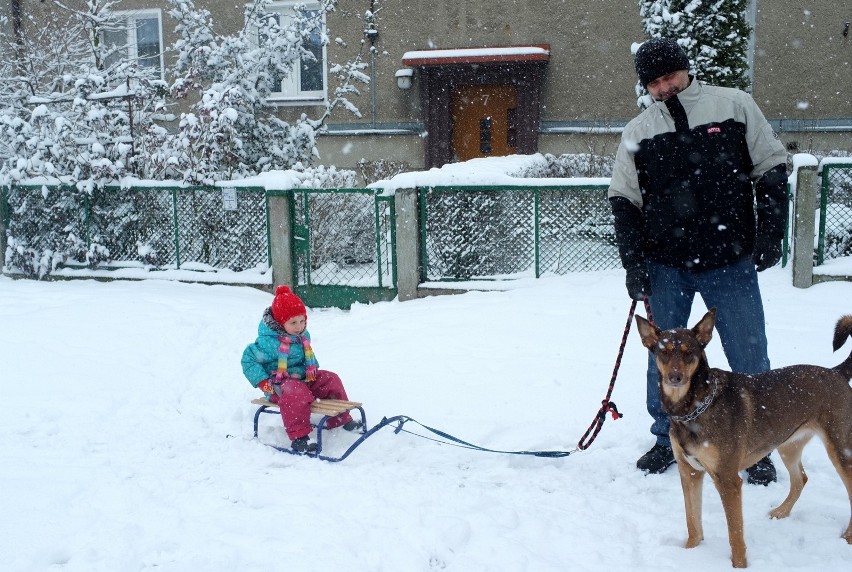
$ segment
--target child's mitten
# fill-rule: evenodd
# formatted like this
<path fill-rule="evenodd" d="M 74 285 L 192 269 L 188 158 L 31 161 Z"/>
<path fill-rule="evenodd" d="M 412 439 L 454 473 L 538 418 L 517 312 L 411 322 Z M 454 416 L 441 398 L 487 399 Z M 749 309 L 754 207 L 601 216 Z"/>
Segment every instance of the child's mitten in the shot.
<path fill-rule="evenodd" d="M 273 385 L 267 378 L 258 384 L 257 387 L 266 394 L 270 395 L 274 393 Z"/>

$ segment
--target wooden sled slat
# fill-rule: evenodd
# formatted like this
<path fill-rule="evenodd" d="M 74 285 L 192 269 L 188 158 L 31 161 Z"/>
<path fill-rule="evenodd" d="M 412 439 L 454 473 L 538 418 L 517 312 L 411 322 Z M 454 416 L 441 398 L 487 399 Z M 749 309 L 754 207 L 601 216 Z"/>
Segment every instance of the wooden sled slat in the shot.
<path fill-rule="evenodd" d="M 333 416 L 362 406 L 362 402 L 358 402 L 343 400 L 326 399 L 322 400 L 317 400 L 311 403 L 311 409 L 312 413 Z M 271 402 L 264 398 L 251 399 L 252 404 L 269 408 L 278 408 L 277 404 Z"/>

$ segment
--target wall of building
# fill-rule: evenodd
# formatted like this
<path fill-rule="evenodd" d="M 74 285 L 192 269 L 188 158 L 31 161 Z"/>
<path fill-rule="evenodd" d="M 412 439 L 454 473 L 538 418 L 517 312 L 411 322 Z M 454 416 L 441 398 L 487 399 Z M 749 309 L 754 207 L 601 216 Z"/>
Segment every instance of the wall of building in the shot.
<path fill-rule="evenodd" d="M 758 0 L 757 7 L 753 95 L 769 120 L 792 119 L 808 120 L 845 118 L 852 121 L 852 29 L 845 38 L 842 34 L 846 22 L 852 21 L 852 4 L 833 0 L 809 0 L 805 2 L 780 2 L 776 0 Z"/>
<path fill-rule="evenodd" d="M 327 121 L 333 134 L 320 139 L 321 162 L 351 169 L 360 159 L 409 161 L 413 168 L 423 167 L 422 113 L 417 73 L 411 90 L 398 89 L 395 76 L 405 52 L 433 48 L 476 47 L 550 43 L 551 51 L 542 102 L 539 150 L 546 153 L 590 152 L 613 153 L 618 139 L 617 128 L 636 115 L 635 80 L 630 45 L 644 39 L 636 0 L 596 0 L 592 2 L 525 0 L 385 0 L 375 2 L 377 37 L 373 43 L 364 39 L 365 14 L 371 6 L 370 0 L 340 0 L 336 11 L 329 16 L 329 63 L 347 62 L 360 53 L 374 82 L 350 97 L 361 117 L 339 110 Z M 848 3 L 834 0 L 756 0 L 753 95 L 786 144 L 802 150 L 852 149 L 852 38 L 842 36 L 844 23 L 852 18 Z M 242 26 L 243 3 L 230 0 L 210 0 L 196 3 L 213 12 L 216 29 L 231 34 Z M 23 22 L 25 31 L 37 32 L 38 23 L 55 19 L 60 12 L 51 1 L 21 0 L 25 13 L 35 19 Z M 168 47 L 175 39 L 173 21 L 166 14 L 168 6 L 163 0 L 123 0 L 115 9 L 162 8 L 164 41 Z M 279 107 L 284 120 L 305 112 L 317 117 L 322 107 Z M 184 102 L 172 108 L 176 115 L 187 108 Z M 842 126 L 834 131 L 820 132 L 829 125 Z M 330 90 L 336 85 L 333 77 L 329 77 Z M 10 11 L 6 0 L 2 13 Z"/>

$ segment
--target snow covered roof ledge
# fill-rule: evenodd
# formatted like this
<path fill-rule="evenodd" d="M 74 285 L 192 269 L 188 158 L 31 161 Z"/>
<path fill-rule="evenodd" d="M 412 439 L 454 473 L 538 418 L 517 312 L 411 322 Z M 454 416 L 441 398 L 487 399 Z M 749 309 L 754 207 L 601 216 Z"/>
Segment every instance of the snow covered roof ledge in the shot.
<path fill-rule="evenodd" d="M 531 45 L 481 48 L 468 48 L 438 49 L 410 51 L 403 54 L 402 61 L 403 65 L 412 66 L 496 63 L 511 62 L 550 61 L 550 44 Z"/>

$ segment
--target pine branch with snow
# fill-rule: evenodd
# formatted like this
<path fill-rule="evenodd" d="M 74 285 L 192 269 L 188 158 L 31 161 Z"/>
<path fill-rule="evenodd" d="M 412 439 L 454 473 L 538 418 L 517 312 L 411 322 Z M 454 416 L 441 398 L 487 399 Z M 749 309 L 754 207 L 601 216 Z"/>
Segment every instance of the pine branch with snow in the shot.
<path fill-rule="evenodd" d="M 666 37 L 676 39 L 686 52 L 691 64 L 691 69 L 699 79 L 708 83 L 725 87 L 733 87 L 746 90 L 750 88 L 750 83 L 747 54 L 750 35 L 752 30 L 747 19 L 749 0 L 639 0 L 639 10 L 643 27 L 648 37 Z M 637 93 L 639 106 L 644 106 L 646 91 L 637 83 Z"/>

